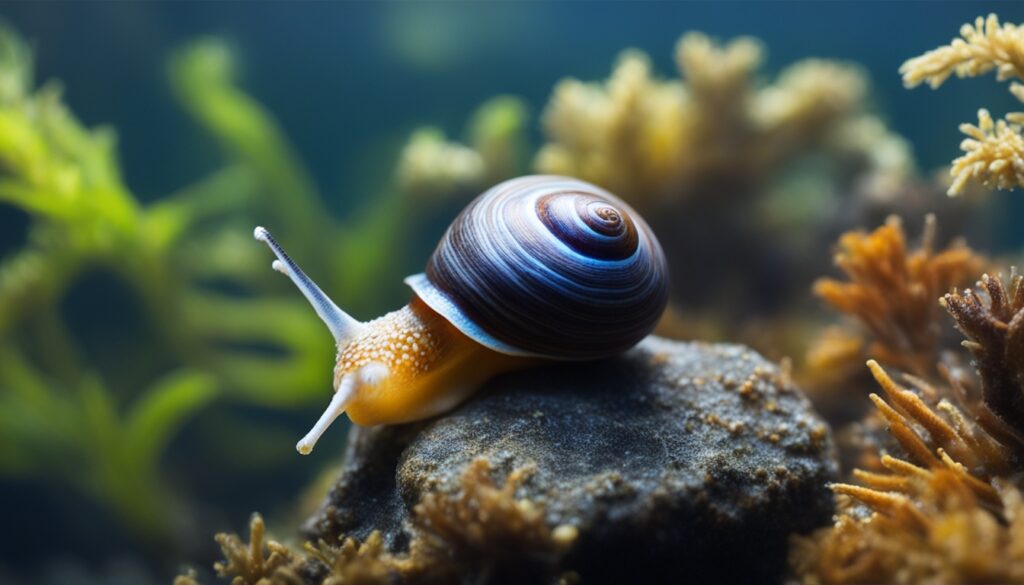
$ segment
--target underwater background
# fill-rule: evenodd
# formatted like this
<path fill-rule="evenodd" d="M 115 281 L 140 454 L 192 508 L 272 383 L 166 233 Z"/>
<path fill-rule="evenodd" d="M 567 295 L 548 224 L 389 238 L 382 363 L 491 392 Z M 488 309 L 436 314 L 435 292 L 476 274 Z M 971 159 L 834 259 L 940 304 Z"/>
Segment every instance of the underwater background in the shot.
<path fill-rule="evenodd" d="M 749 35 L 764 49 L 754 82 L 768 85 L 790 64 L 811 57 L 853 63 L 869 84 L 855 108 L 874 116 L 909 147 L 905 173 L 929 179 L 959 154 L 959 125 L 983 106 L 999 116 L 1021 104 L 991 78 L 958 80 L 937 90 L 906 90 L 897 70 L 905 60 L 950 40 L 962 24 L 996 11 L 1004 22 L 1024 22 L 1024 4 L 1009 2 L 619 2 L 155 3 L 3 2 L 0 10 L 6 28 L 0 43 L 0 190 L 20 181 L 20 194 L 0 196 L 0 519 L 0 583 L 167 583 L 186 566 L 210 566 L 219 556 L 213 533 L 241 531 L 257 509 L 285 534 L 316 506 L 341 459 L 345 433 L 333 428 L 310 457 L 298 457 L 293 446 L 327 402 L 334 351 L 330 336 L 284 280 L 270 270 L 267 251 L 251 238 L 253 225 L 270 227 L 308 273 L 358 318 L 367 319 L 403 305 L 410 295 L 400 278 L 421 270 L 444 228 L 469 199 L 499 180 L 538 169 L 538 151 L 558 134 L 543 122 L 556 85 L 567 76 L 589 82 L 606 80 L 624 49 L 642 50 L 656 79 L 679 78 L 674 49 L 682 34 L 698 30 L 720 44 Z M 685 259 L 673 267 L 675 322 L 658 331 L 706 341 L 746 341 L 774 361 L 806 350 L 805 322 L 774 338 L 749 331 L 797 315 L 825 322 L 823 301 L 810 294 L 814 277 L 829 274 L 830 243 L 845 229 L 877 227 L 889 212 L 902 212 L 916 238 L 926 211 L 937 211 L 943 242 L 963 233 L 990 255 L 1017 259 L 1024 237 L 1015 220 L 1024 210 L 1019 192 L 993 191 L 981 204 L 949 204 L 941 186 L 907 208 L 894 204 L 861 214 L 838 203 L 856 181 L 820 177 L 817 145 L 779 163 L 777 218 L 742 196 L 708 212 L 728 216 L 733 227 L 775 220 L 779 231 L 751 234 L 752 241 L 785 232 L 793 241 L 753 272 L 724 252 L 719 267 Z M 666 216 L 654 229 L 689 229 L 701 219 Z M 668 242 L 667 253 L 687 257 L 696 238 Z M 643 211 L 661 208 L 640 194 L 617 192 Z M 714 199 L 715 180 L 690 187 Z"/>

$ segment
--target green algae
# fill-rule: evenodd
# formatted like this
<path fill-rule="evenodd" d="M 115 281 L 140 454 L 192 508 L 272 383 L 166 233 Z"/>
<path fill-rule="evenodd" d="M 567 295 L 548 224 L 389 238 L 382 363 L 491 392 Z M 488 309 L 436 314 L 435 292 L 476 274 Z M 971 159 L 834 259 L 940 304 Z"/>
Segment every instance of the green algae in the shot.
<path fill-rule="evenodd" d="M 318 402 L 329 392 L 327 377 L 334 350 L 317 319 L 271 270 L 251 239 L 252 226 L 262 219 L 350 305 L 378 310 L 382 265 L 405 271 L 404 251 L 417 235 L 417 219 L 434 201 L 419 196 L 421 184 L 393 181 L 346 221 L 335 220 L 325 209 L 322 196 L 274 117 L 237 81 L 237 58 L 228 45 L 215 38 L 200 39 L 171 54 L 167 71 L 173 95 L 199 128 L 220 146 L 221 162 L 210 174 L 145 204 L 124 180 L 114 129 L 86 127 L 65 105 L 59 82 L 35 85 L 33 52 L 17 32 L 0 26 L 0 206 L 16 208 L 29 219 L 25 244 L 0 259 L 0 477 L 66 486 L 114 513 L 124 531 L 143 542 L 166 542 L 181 538 L 178 515 L 191 509 L 193 493 L 173 493 L 166 451 L 188 422 L 202 417 L 214 404 L 297 409 Z M 97 274 L 109 276 L 141 306 L 140 353 L 159 356 L 154 365 L 94 363 L 61 309 L 79 282 Z M 485 181 L 522 171 L 527 110 L 513 97 L 482 107 L 467 130 L 474 156 L 487 161 L 469 184 L 433 196 L 466 199 Z M 230 455 L 230 449 L 214 449 L 204 455 L 214 468 Z M 125 380 L 149 380 L 128 386 Z M 124 370 L 133 375 L 109 375 Z"/>

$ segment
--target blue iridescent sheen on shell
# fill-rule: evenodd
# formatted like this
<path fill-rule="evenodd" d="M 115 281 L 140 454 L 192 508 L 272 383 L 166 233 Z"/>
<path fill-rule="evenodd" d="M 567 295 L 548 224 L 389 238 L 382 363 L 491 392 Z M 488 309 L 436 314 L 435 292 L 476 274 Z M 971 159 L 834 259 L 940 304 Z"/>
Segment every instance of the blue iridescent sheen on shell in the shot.
<path fill-rule="evenodd" d="M 437 311 L 467 336 L 496 351 L 507 354 L 565 359 L 593 359 L 613 355 L 633 346 L 652 331 L 667 303 L 667 266 L 660 245 L 644 220 L 622 201 L 601 188 L 576 179 L 554 176 L 526 176 L 503 182 L 480 195 L 453 222 L 433 253 L 425 274 L 412 275 L 405 281 L 428 306 Z"/>

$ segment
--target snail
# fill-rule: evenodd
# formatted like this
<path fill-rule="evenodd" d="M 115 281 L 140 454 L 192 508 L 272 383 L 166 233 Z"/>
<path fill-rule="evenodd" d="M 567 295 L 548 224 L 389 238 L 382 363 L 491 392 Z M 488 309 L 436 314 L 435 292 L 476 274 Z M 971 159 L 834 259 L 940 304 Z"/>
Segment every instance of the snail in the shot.
<path fill-rule="evenodd" d="M 633 346 L 653 330 L 667 303 L 667 265 L 658 241 L 642 218 L 619 198 L 596 186 L 570 177 L 526 176 L 499 183 L 476 198 L 454 220 L 432 254 L 425 272 L 404 279 L 415 293 L 407 306 L 364 324 L 343 311 L 294 263 L 266 229 L 255 227 L 254 238 L 267 243 L 277 258 L 271 266 L 291 279 L 329 328 L 337 343 L 333 399 L 312 429 L 296 446 L 299 453 L 308 454 L 331 423 L 344 412 L 358 425 L 395 424 L 428 418 L 451 409 L 469 397 L 484 381 L 498 374 L 552 360 L 590 360 L 612 356 Z"/>

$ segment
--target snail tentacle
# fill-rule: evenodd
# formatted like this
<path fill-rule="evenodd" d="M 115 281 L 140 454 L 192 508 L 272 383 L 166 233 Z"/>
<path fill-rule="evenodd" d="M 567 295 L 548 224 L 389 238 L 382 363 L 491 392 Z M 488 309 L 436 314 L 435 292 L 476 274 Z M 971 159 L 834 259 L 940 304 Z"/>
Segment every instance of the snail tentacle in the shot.
<path fill-rule="evenodd" d="M 267 244 L 277 258 L 272 264 L 272 268 L 288 277 L 296 286 L 311 304 L 318 315 L 325 323 L 338 343 L 353 337 L 362 324 L 338 307 L 301 269 L 287 254 L 268 231 L 261 226 L 257 226 L 254 231 L 254 238 Z"/>
<path fill-rule="evenodd" d="M 345 410 L 349 403 L 355 396 L 357 387 L 358 373 L 354 375 L 347 375 L 341 380 L 327 408 L 310 431 L 296 444 L 296 448 L 299 453 L 305 455 L 309 454 L 319 439 L 327 429 Z"/>

